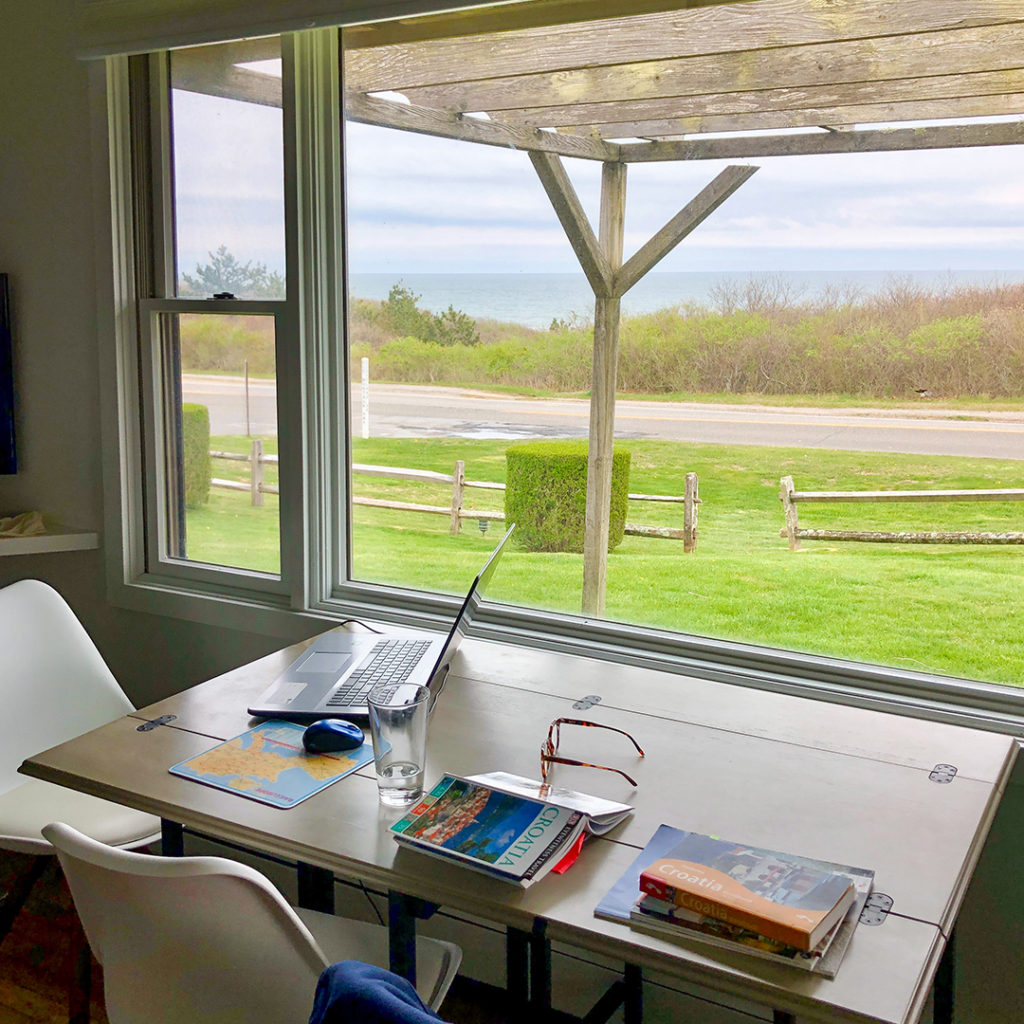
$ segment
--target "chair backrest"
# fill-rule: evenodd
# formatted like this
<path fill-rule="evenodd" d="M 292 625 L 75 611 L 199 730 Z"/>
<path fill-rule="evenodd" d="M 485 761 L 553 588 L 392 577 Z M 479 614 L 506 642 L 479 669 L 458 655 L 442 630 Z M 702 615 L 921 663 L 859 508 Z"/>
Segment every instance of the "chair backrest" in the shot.
<path fill-rule="evenodd" d="M 317 980 L 328 961 L 309 931 L 267 879 L 254 869 L 225 859 L 209 857 L 165 858 L 129 852 L 100 844 L 62 823 L 46 825 L 42 833 L 56 850 L 93 953 L 103 966 L 107 1015 L 112 1024 L 299 1024 L 308 1020 Z"/>
<path fill-rule="evenodd" d="M 16 771 L 24 758 L 61 743 L 134 710 L 86 632 L 62 597 L 46 584 L 36 580 L 24 580 L 0 589 L 0 720 L 0 794 L 25 781 Z"/>

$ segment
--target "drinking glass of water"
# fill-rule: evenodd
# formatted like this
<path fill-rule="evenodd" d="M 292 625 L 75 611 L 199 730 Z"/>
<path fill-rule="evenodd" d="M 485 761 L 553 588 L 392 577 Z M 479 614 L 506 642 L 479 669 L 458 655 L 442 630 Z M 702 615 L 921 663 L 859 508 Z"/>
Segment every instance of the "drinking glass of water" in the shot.
<path fill-rule="evenodd" d="M 380 801 L 385 805 L 405 808 L 419 800 L 423 792 L 427 719 L 432 694 L 426 686 L 410 684 L 388 685 L 375 686 L 368 695 L 369 719 Z"/>

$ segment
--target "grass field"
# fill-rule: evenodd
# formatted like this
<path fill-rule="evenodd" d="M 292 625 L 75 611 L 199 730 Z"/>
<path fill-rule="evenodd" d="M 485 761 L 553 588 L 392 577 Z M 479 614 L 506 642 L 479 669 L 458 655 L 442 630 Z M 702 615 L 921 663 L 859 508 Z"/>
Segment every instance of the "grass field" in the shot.
<path fill-rule="evenodd" d="M 684 557 L 681 541 L 628 537 L 609 555 L 606 615 L 611 619 L 905 668 L 1024 686 L 1024 649 L 1020 627 L 1024 546 L 912 545 L 805 541 L 801 552 L 791 552 L 779 531 L 784 522 L 778 495 L 780 476 L 793 475 L 798 489 L 826 490 L 1021 487 L 1024 463 L 998 460 L 632 441 L 631 492 L 681 494 L 686 471 L 698 472 L 702 502 L 697 551 Z M 446 516 L 356 507 L 353 518 L 354 578 L 454 593 L 462 592 L 499 534 L 500 523 L 483 536 L 474 520 L 465 521 L 460 536 L 449 536 Z M 273 572 L 279 569 L 277 500 L 269 495 L 264 508 L 252 508 L 245 493 L 213 490 L 208 506 L 188 513 L 188 555 L 192 559 Z M 822 505 L 801 507 L 801 524 L 810 527 L 941 530 L 1020 531 L 1024 503 Z M 354 462 L 451 472 L 456 458 L 465 459 L 467 480 L 503 482 L 505 441 L 454 439 L 353 439 Z M 512 548 L 492 585 L 496 600 L 577 613 L 580 605 L 582 555 L 529 553 Z M 443 486 L 355 476 L 355 493 L 442 506 L 450 500 Z M 682 526 L 682 506 L 631 502 L 629 522 Z M 466 508 L 501 508 L 501 492 L 468 489 Z M 245 464 L 218 462 L 214 476 L 244 478 Z M 245 439 L 216 437 L 211 447 L 244 452 Z M 266 451 L 276 452 L 275 439 L 266 439 Z"/>

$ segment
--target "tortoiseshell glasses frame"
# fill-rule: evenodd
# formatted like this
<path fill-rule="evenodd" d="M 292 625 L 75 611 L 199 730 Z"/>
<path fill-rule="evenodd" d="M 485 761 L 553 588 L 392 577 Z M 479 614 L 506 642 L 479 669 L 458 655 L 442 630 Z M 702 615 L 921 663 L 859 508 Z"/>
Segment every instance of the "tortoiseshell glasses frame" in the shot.
<path fill-rule="evenodd" d="M 631 776 L 621 769 L 562 757 L 557 754 L 560 740 L 560 729 L 562 725 L 575 725 L 592 728 L 599 728 L 617 732 L 627 737 L 634 746 L 641 757 L 645 756 L 644 751 L 633 737 L 626 731 L 613 727 L 590 721 L 561 717 L 556 719 L 549 725 L 548 736 L 540 751 L 542 780 L 546 783 L 551 763 L 558 763 L 573 766 L 588 767 L 618 773 L 635 788 L 639 785 Z"/>

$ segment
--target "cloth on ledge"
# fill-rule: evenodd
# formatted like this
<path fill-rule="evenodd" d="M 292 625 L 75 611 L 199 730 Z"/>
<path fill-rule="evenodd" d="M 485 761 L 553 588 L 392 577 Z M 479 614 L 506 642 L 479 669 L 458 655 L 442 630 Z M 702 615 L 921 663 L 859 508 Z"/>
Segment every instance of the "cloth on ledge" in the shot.
<path fill-rule="evenodd" d="M 41 513 L 37 511 L 31 511 L 8 517 L 0 517 L 0 537 L 25 537 L 41 535 L 47 533 Z"/>
<path fill-rule="evenodd" d="M 433 1024 L 442 1020 L 421 1001 L 414 987 L 405 979 L 385 969 L 355 960 L 348 960 L 331 964 L 320 974 L 309 1024 Z"/>

